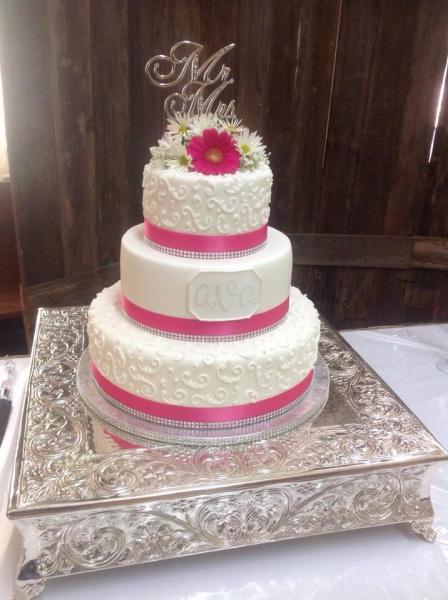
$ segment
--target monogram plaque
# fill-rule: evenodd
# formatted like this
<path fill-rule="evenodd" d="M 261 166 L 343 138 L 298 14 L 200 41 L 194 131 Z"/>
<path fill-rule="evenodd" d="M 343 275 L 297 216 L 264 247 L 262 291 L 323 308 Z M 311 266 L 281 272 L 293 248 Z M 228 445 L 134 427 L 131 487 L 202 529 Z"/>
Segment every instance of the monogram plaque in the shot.
<path fill-rule="evenodd" d="M 258 275 L 251 269 L 237 272 L 204 272 L 197 275 L 190 281 L 188 289 L 188 304 L 189 310 L 197 319 L 207 321 L 224 321 L 248 318 L 256 312 L 259 306 L 261 291 L 261 281 Z"/>

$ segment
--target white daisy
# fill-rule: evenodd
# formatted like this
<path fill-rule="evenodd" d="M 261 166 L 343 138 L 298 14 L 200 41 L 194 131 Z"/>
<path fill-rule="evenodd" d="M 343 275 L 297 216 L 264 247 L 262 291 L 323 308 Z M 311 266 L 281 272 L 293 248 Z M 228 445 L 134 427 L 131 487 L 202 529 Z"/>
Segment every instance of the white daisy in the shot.
<path fill-rule="evenodd" d="M 151 164 L 155 167 L 160 168 L 164 168 L 165 166 L 166 155 L 166 151 L 159 146 L 150 147 L 151 159 Z"/>
<path fill-rule="evenodd" d="M 263 143 L 261 137 L 255 132 L 251 132 L 245 127 L 242 132 L 234 136 L 236 143 L 241 155 L 241 165 L 243 168 L 252 169 L 259 165 L 267 162 L 267 158 L 266 147 Z"/>
<path fill-rule="evenodd" d="M 172 139 L 169 135 L 165 133 L 163 137 L 158 141 L 158 145 L 150 147 L 151 157 L 151 163 L 155 166 L 162 168 L 166 168 L 166 160 L 171 156 L 172 152 L 171 147 Z"/>
<path fill-rule="evenodd" d="M 205 129 L 212 128 L 217 128 L 219 124 L 218 119 L 214 114 L 205 114 L 203 113 L 192 117 L 191 122 L 190 130 L 193 135 L 201 135 Z"/>
<path fill-rule="evenodd" d="M 182 143 L 178 142 L 173 142 L 170 148 L 170 154 L 166 161 L 167 168 L 182 171 L 188 171 L 191 166 L 192 162 L 191 156 L 187 153 L 186 148 Z"/>
<path fill-rule="evenodd" d="M 226 131 L 232 135 L 238 134 L 243 132 L 245 128 L 244 128 L 242 120 L 236 117 L 225 117 L 220 119 L 219 120 L 219 128 Z"/>
<path fill-rule="evenodd" d="M 191 123 L 191 119 L 189 116 L 182 113 L 176 112 L 174 116 L 168 118 L 167 132 L 175 137 L 185 137 L 189 134 Z"/>

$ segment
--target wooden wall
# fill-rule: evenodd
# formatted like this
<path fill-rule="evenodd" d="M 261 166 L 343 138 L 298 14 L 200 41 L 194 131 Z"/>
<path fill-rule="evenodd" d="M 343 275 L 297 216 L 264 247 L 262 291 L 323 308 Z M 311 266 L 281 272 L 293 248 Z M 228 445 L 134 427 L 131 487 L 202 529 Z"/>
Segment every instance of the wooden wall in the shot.
<path fill-rule="evenodd" d="M 30 323 L 38 305 L 87 303 L 98 289 L 116 280 L 121 234 L 141 218 L 141 174 L 149 149 L 163 130 L 163 93 L 146 81 L 143 68 L 149 56 L 166 51 L 181 38 L 203 42 L 210 53 L 233 40 L 238 46 L 228 60 L 237 78 L 233 91 L 240 116 L 263 135 L 270 148 L 275 179 L 271 223 L 291 235 L 295 254 L 294 281 L 313 299 L 324 314 L 339 327 L 448 319 L 448 90 L 441 107 L 438 129 L 434 131 L 436 111 L 448 53 L 448 2 L 440 0 L 188 0 L 3 0 L 0 10 L 0 37 L 10 161 L 24 290 Z"/>
<path fill-rule="evenodd" d="M 13 208 L 10 186 L 8 182 L 4 181 L 0 181 L 0 277 L 1 281 L 0 290 L 0 328 L 4 327 L 3 319 L 21 318 L 22 304 L 20 290 L 20 273 L 18 261 Z"/>

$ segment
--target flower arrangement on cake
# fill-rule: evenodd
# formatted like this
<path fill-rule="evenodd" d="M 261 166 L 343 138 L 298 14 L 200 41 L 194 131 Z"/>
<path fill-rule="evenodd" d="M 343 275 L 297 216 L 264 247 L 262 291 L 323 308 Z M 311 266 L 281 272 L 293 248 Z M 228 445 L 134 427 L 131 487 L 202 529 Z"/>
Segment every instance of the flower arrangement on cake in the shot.
<path fill-rule="evenodd" d="M 184 172 L 193 171 L 208 175 L 219 175 L 235 173 L 239 171 L 251 171 L 262 165 L 268 165 L 269 161 L 266 147 L 257 132 L 251 132 L 242 124 L 242 120 L 235 117 L 219 117 L 214 114 L 202 114 L 191 116 L 181 113 L 175 113 L 168 121 L 167 130 L 156 146 L 150 148 L 153 166 L 164 169 L 173 169 Z"/>

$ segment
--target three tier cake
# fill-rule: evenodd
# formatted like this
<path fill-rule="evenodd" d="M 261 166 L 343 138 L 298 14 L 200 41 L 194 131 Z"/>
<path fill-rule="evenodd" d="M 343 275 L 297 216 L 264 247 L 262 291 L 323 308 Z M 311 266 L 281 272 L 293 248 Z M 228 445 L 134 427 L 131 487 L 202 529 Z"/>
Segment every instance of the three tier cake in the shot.
<path fill-rule="evenodd" d="M 89 349 L 91 373 L 100 392 L 112 403 L 143 418 L 173 425 L 236 424 L 268 418 L 300 401 L 311 385 L 319 338 L 319 318 L 312 302 L 291 285 L 292 253 L 289 238 L 275 229 L 267 226 L 272 180 L 266 148 L 258 135 L 249 131 L 227 106 L 220 104 L 214 112 L 201 95 L 193 110 L 169 112 L 167 130 L 157 146 L 151 148 L 152 157 L 143 171 L 143 203 L 144 223 L 128 230 L 122 238 L 120 263 L 121 281 L 101 292 L 92 302 L 88 316 Z"/>

